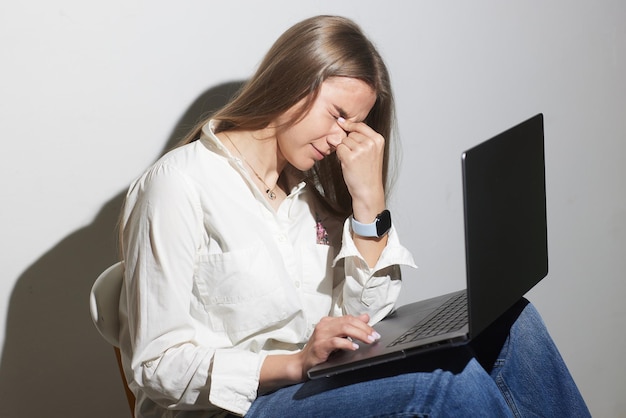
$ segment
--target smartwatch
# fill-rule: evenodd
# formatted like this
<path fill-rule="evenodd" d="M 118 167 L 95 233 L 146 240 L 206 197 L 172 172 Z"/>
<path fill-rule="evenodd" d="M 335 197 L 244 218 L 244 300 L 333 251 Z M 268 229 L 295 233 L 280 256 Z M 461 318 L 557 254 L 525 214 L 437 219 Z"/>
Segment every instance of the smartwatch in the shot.
<path fill-rule="evenodd" d="M 351 225 L 354 233 L 362 237 L 383 237 L 391 229 L 391 216 L 389 210 L 385 210 L 377 215 L 376 219 L 372 223 L 366 224 L 361 223 L 355 220 L 353 216 L 351 218 Z"/>

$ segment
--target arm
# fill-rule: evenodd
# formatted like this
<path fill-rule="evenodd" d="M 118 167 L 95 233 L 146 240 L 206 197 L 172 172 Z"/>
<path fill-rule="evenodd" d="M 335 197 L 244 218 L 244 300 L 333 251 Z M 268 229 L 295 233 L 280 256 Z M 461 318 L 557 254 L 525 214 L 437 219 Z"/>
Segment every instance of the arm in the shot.
<path fill-rule="evenodd" d="M 362 223 L 372 223 L 377 215 L 386 208 L 385 193 L 383 183 L 383 162 L 385 142 L 384 138 L 364 123 L 360 122 L 351 122 L 339 117 L 337 123 L 349 134 L 337 147 L 336 152 L 341 162 L 345 182 L 352 197 L 353 215 L 355 219 Z M 387 243 L 387 236 L 376 238 L 362 237 L 353 233 L 352 237 L 357 248 L 369 267 L 374 267 Z"/>
<path fill-rule="evenodd" d="M 128 303 L 128 335 L 123 337 L 122 349 L 130 360 L 133 385 L 141 389 L 150 399 L 164 408 L 216 410 L 218 406 L 233 411 L 244 411 L 255 396 L 262 357 L 257 354 L 240 350 L 223 350 L 215 347 L 215 334 L 193 313 L 198 303 L 193 295 L 195 262 L 203 231 L 203 219 L 196 191 L 185 175 L 172 166 L 158 165 L 137 181 L 129 192 L 124 215 L 124 254 L 126 269 L 125 286 Z"/>
<path fill-rule="evenodd" d="M 344 258 L 345 279 L 340 290 L 335 292 L 337 296 L 336 306 L 341 307 L 343 313 L 359 314 L 365 312 L 369 313 L 371 323 L 376 323 L 389 313 L 394 305 L 400 290 L 400 264 L 415 266 L 410 253 L 400 245 L 394 226 L 384 237 L 376 238 L 362 237 L 352 232 L 349 219 L 344 226 L 342 249 L 335 262 Z M 371 223 L 386 207 L 383 180 L 383 164 L 385 139 L 363 122 L 353 122 L 340 118 L 336 121 L 348 135 L 336 148 L 342 167 L 345 182 L 352 197 L 353 217 L 361 223 Z"/>

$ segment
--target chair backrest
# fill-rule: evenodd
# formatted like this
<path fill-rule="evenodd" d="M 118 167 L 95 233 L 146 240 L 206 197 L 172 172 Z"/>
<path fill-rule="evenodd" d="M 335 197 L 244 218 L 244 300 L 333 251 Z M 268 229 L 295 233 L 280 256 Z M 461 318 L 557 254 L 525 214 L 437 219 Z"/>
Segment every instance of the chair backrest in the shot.
<path fill-rule="evenodd" d="M 121 290 L 123 282 L 123 262 L 118 262 L 102 272 L 93 284 L 90 296 L 90 310 L 93 321 L 97 329 L 106 341 L 115 347 L 119 347 L 119 303 Z"/>
<path fill-rule="evenodd" d="M 119 302 L 123 281 L 124 267 L 122 262 L 118 262 L 108 268 L 100 274 L 94 283 L 90 295 L 90 312 L 95 326 L 104 339 L 110 344 L 114 346 L 115 353 L 119 370 L 124 384 L 125 391 L 131 414 L 134 418 L 134 409 L 135 399 L 134 395 L 130 390 L 124 375 L 119 347 L 119 332 L 120 328 L 119 317 Z"/>

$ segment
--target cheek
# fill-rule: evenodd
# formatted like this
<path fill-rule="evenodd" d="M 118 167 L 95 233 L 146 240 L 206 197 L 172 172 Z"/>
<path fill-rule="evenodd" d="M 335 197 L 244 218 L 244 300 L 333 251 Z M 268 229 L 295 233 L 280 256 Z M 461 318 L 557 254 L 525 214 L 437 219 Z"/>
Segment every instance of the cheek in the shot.
<path fill-rule="evenodd" d="M 282 143 L 284 148 L 294 150 L 305 147 L 327 135 L 329 131 L 326 127 L 319 123 L 309 120 L 303 120 L 302 122 L 285 132 L 283 136 Z"/>
<path fill-rule="evenodd" d="M 296 126 L 301 141 L 310 140 L 308 141 L 314 140 L 327 135 L 333 130 L 333 126 L 338 126 L 335 118 L 324 109 L 319 107 L 313 107 L 304 119 L 299 122 Z"/>
<path fill-rule="evenodd" d="M 308 142 L 303 141 L 301 133 L 296 130 L 290 129 L 277 136 L 277 143 L 281 156 L 292 165 L 296 165 L 297 161 L 301 159 L 305 146 Z"/>

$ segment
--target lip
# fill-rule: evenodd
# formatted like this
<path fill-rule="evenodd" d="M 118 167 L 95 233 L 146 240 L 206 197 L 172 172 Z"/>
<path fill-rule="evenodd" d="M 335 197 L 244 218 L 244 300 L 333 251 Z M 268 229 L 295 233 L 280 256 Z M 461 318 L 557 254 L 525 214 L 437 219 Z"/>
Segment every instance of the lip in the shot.
<path fill-rule="evenodd" d="M 326 156 L 326 154 L 321 151 L 316 147 L 313 145 L 311 146 L 313 147 L 315 154 L 315 159 L 319 161 L 320 160 L 324 159 Z"/>

